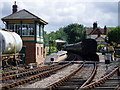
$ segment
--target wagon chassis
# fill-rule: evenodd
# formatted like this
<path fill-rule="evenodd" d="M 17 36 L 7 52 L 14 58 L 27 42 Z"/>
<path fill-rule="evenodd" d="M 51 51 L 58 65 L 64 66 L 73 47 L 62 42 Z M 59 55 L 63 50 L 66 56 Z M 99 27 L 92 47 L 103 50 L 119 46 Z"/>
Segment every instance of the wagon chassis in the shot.
<path fill-rule="evenodd" d="M 9 61 L 10 59 L 10 62 L 14 62 L 14 64 L 18 65 L 24 55 L 22 54 L 3 54 L 1 59 L 2 63 L 2 67 L 3 69 L 7 67 L 13 66 L 13 65 L 9 63 Z"/>

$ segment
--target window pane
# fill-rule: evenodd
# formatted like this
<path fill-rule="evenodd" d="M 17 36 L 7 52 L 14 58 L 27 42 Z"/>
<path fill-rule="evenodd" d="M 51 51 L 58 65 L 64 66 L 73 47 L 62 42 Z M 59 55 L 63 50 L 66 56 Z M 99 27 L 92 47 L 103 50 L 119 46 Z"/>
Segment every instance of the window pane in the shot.
<path fill-rule="evenodd" d="M 8 24 L 8 29 L 15 31 L 14 30 L 14 24 Z"/>
<path fill-rule="evenodd" d="M 40 37 L 43 38 L 43 35 L 44 25 L 40 25 Z"/>
<path fill-rule="evenodd" d="M 29 34 L 30 35 L 34 35 L 34 24 L 29 24 L 29 30 L 28 28 Z"/>
<path fill-rule="evenodd" d="M 25 36 L 33 36 L 34 34 L 34 24 L 23 24 L 22 27 L 22 35 Z"/>
<path fill-rule="evenodd" d="M 20 35 L 21 35 L 21 31 L 20 33 L 21 29 L 21 24 L 9 24 L 8 27 L 8 29 L 12 30 Z"/>
<path fill-rule="evenodd" d="M 8 29 L 12 30 L 20 35 L 23 34 L 21 35 L 26 36 L 34 36 L 34 24 L 22 24 L 22 27 L 21 24 L 8 24 Z M 21 26 L 22 28 L 22 33 L 21 32 Z"/>
<path fill-rule="evenodd" d="M 37 37 L 40 37 L 39 30 L 39 24 L 37 24 L 36 29 L 37 33 Z"/>

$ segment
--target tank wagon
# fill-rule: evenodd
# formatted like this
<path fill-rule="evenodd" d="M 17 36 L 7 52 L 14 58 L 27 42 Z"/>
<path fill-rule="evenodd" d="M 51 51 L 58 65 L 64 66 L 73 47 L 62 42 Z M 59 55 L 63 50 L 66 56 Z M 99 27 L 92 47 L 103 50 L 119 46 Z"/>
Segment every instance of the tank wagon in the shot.
<path fill-rule="evenodd" d="M 86 39 L 84 40 L 83 40 L 80 42 L 74 44 L 70 44 L 63 46 L 63 50 L 69 51 L 67 52 L 70 53 L 68 52 L 72 53 L 75 53 L 82 57 L 83 60 L 94 61 L 99 61 L 99 58 L 97 54 L 96 55 L 97 49 L 97 42 L 93 39 Z"/>
<path fill-rule="evenodd" d="M 21 37 L 17 34 L 18 33 L 3 30 L 0 30 L 0 46 L 2 55 L 1 59 L 2 61 L 2 65 L 3 67 L 9 65 L 16 65 L 16 62 L 20 61 L 20 59 L 22 55 L 18 53 L 21 51 L 23 45 Z"/>

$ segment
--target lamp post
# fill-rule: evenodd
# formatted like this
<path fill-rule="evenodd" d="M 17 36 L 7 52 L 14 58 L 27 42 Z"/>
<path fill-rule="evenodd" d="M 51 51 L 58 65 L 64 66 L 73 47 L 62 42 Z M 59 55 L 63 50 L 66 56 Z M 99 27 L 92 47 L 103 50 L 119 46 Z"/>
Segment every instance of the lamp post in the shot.
<path fill-rule="evenodd" d="M 108 69 L 108 64 L 110 64 L 110 58 L 111 58 L 110 54 L 108 50 L 108 44 L 109 38 L 107 36 L 106 39 L 107 44 L 106 49 L 105 58 L 106 70 Z"/>
<path fill-rule="evenodd" d="M 51 43 L 52 37 L 50 37 L 49 42 L 49 55 L 51 52 Z"/>
<path fill-rule="evenodd" d="M 106 47 L 105 60 L 105 64 L 110 64 L 110 55 L 108 51 L 108 43 L 109 39 L 110 38 L 106 37 L 107 46 Z"/>

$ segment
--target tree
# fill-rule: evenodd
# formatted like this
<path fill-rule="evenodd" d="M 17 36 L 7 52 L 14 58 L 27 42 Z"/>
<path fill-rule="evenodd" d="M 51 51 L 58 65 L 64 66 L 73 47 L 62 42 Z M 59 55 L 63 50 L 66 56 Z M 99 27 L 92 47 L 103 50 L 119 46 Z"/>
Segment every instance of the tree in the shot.
<path fill-rule="evenodd" d="M 61 28 L 57 31 L 56 32 L 52 32 L 48 34 L 45 34 L 45 39 L 48 39 L 44 41 L 48 42 L 52 40 L 53 41 L 55 41 L 57 39 L 64 40 L 68 42 L 69 43 L 75 43 L 80 41 L 86 38 L 85 31 L 85 27 L 84 29 L 83 25 L 79 24 L 69 24 L 68 26 Z"/>
<path fill-rule="evenodd" d="M 84 39 L 85 39 L 86 35 L 85 36 L 85 31 L 83 25 L 77 24 L 71 24 L 63 28 L 65 33 L 67 34 L 67 39 L 68 43 L 75 43 L 80 41 Z"/>
<path fill-rule="evenodd" d="M 115 27 L 117 28 L 112 28 L 108 33 L 107 35 L 109 39 L 109 43 L 110 42 L 114 41 L 112 42 L 120 41 L 120 27 Z"/>
<path fill-rule="evenodd" d="M 49 37 L 46 31 L 44 31 L 44 39 L 45 45 L 49 45 Z"/>
<path fill-rule="evenodd" d="M 57 32 L 56 30 L 56 39 L 65 40 L 66 42 L 67 38 L 67 34 L 64 32 L 64 28 L 60 28 Z"/>

